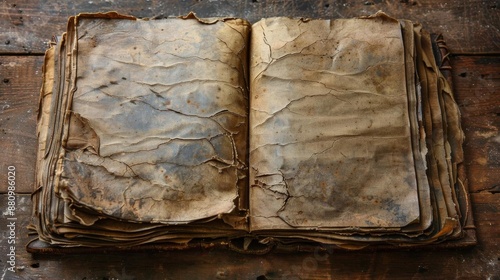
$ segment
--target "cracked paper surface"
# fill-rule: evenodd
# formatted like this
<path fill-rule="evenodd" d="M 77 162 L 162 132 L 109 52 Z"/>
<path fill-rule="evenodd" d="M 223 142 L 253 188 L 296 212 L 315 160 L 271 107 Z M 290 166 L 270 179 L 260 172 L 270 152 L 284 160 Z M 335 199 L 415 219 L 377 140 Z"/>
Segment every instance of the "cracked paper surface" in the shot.
<path fill-rule="evenodd" d="M 403 36 L 405 68 L 401 76 L 401 52 L 394 20 L 379 13 L 363 20 L 317 21 L 270 19 L 256 25 L 252 73 L 252 122 L 257 141 L 252 146 L 252 228 L 262 244 L 283 239 L 286 243 L 305 239 L 351 249 L 382 242 L 407 246 L 437 242 L 462 235 L 458 217 L 471 215 L 457 210 L 456 167 L 462 160 L 463 133 L 460 128 L 459 113 L 449 88 L 434 62 L 429 35 L 411 22 L 400 21 Z M 191 44 L 190 39 L 160 36 L 165 23 L 120 23 L 110 20 L 100 23 L 89 18 L 136 19 L 114 13 L 80 15 L 70 19 L 67 34 L 46 53 L 38 124 L 39 148 L 32 229 L 38 230 L 40 240 L 64 246 L 129 246 L 152 242 L 173 242 L 184 247 L 192 238 L 248 238 L 245 211 L 200 217 L 222 209 L 217 204 L 204 200 L 206 186 L 227 182 L 227 190 L 218 184 L 215 199 L 234 198 L 236 177 L 239 196 L 231 207 L 246 209 L 245 166 L 245 120 L 247 109 L 215 91 L 188 90 L 198 82 L 207 85 L 206 81 L 232 85 L 231 75 L 198 71 L 186 72 L 176 66 L 189 67 L 191 58 L 229 64 L 237 72 L 246 73 L 245 48 L 237 50 L 231 38 L 214 29 L 223 49 L 233 51 L 238 57 L 207 56 L 204 49 L 196 54 L 176 45 L 165 50 L 156 46 L 181 41 Z M 228 19 L 199 20 L 191 14 L 183 18 L 211 25 L 223 22 L 235 31 L 234 35 L 246 41 L 246 22 Z M 420 216 L 415 217 L 414 182 L 410 161 L 410 146 L 391 144 L 399 136 L 411 142 Z M 225 98 L 227 102 L 213 101 L 210 106 L 189 107 L 192 101 L 206 97 Z M 176 57 L 171 66 L 155 58 L 174 49 Z M 103 44 L 115 44 L 125 49 L 101 53 Z M 378 32 L 391 42 L 384 44 L 367 35 Z M 246 74 L 242 74 L 234 88 L 246 89 Z M 402 100 L 403 76 L 406 80 L 407 109 Z M 221 127 L 206 127 L 205 118 L 214 119 Z M 180 61 L 184 56 L 176 51 L 187 51 L 189 62 Z M 191 136 L 179 138 L 165 137 L 168 133 Z M 120 35 L 125 29 L 131 32 L 131 40 Z M 174 122 L 160 118 L 170 112 Z M 136 30 L 151 28 L 156 35 Z M 170 74 L 180 76 L 170 85 Z M 177 178 L 167 175 L 160 168 L 171 171 Z M 402 211 L 400 201 L 412 209 Z M 126 76 L 122 74 L 127 67 L 134 69 Z M 403 173 L 397 178 L 394 168 Z M 380 57 L 382 50 L 388 51 L 385 57 Z M 115 106 L 126 107 L 122 113 Z M 218 175 L 212 172 L 214 168 L 221 171 Z M 187 195 L 182 190 L 188 184 Z"/>
<path fill-rule="evenodd" d="M 66 150 L 62 167 L 61 194 L 78 204 L 115 218 L 144 222 L 185 223 L 231 212 L 237 207 L 238 193 L 245 183 L 247 126 L 246 51 L 249 26 L 244 20 L 216 21 L 208 25 L 195 19 L 139 20 L 116 20 L 79 18 L 74 37 L 77 42 L 76 74 L 75 91 L 72 96 L 71 110 L 67 123 Z"/>
<path fill-rule="evenodd" d="M 251 93 L 250 104 L 250 173 L 251 229 L 256 230 L 268 229 L 350 227 L 402 227 L 417 221 L 419 217 L 418 193 L 412 148 L 405 74 L 404 53 L 400 23 L 384 16 L 365 19 L 304 21 L 300 19 L 278 18 L 265 19 L 253 25 L 251 48 L 252 52 L 250 70 Z"/>

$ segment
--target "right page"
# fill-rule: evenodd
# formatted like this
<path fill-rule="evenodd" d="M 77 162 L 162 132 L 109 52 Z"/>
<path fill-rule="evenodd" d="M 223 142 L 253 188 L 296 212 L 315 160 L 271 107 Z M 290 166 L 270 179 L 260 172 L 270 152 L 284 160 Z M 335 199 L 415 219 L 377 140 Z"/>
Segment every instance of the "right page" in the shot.
<path fill-rule="evenodd" d="M 406 55 L 401 23 L 384 15 L 361 19 L 311 20 L 284 18 L 263 19 L 252 26 L 250 70 L 250 230 L 331 229 L 348 229 L 396 231 L 414 224 L 422 230 L 430 225 L 430 201 L 422 158 L 426 147 L 417 147 L 420 138 L 416 124 L 415 87 L 409 96 L 406 59 L 413 65 L 412 58 Z"/>

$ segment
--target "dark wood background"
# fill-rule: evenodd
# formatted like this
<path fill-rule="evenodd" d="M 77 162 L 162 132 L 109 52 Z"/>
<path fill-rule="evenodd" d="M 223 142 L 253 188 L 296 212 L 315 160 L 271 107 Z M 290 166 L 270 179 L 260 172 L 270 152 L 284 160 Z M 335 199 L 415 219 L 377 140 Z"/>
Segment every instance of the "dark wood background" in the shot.
<path fill-rule="evenodd" d="M 500 279 L 500 92 L 500 1 L 469 0 L 449 0 L 443 1 L 421 0 L 292 1 L 278 0 L 194 0 L 172 1 L 148 0 L 93 0 L 79 1 L 5 0 L 0 3 L 0 205 L 2 212 L 0 227 L 0 279 L 264 279 L 393 278 Z M 331 254 L 297 253 L 272 253 L 262 256 L 243 255 L 225 250 L 205 249 L 175 252 L 68 255 L 62 256 L 33 256 L 25 252 L 24 245 L 30 240 L 26 228 L 31 210 L 30 193 L 33 187 L 34 177 L 36 137 L 35 132 L 37 107 L 44 51 L 53 35 L 60 35 L 65 29 L 67 18 L 81 12 L 114 11 L 141 17 L 179 15 L 194 11 L 201 17 L 226 16 L 242 17 L 254 22 L 264 17 L 285 16 L 316 18 L 345 18 L 371 14 L 381 10 L 395 17 L 421 22 L 426 30 L 443 34 L 452 53 L 451 60 L 455 94 L 462 113 L 462 121 L 466 136 L 465 148 L 467 173 L 479 243 L 476 247 L 467 249 L 395 251 L 370 251 L 338 252 Z M 7 166 L 16 166 L 17 201 L 16 256 L 16 273 L 6 271 L 8 247 L 6 231 L 7 221 L 4 213 L 7 201 Z"/>

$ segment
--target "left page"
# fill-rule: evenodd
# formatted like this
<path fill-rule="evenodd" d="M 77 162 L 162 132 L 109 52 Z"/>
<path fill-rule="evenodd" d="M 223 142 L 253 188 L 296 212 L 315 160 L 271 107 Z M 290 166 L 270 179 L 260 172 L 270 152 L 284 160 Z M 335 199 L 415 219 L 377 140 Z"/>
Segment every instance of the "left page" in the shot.
<path fill-rule="evenodd" d="M 201 20 L 192 15 L 181 18 L 142 20 L 110 13 L 106 14 L 84 14 L 70 19 L 67 32 L 57 48 L 52 68 L 45 77 L 53 80 L 53 84 L 47 81 L 42 92 L 39 122 L 39 149 L 36 200 L 38 227 L 48 231 L 57 223 L 78 221 L 87 226 L 103 219 L 111 219 L 119 221 L 174 225 L 204 222 L 219 218 L 237 228 L 243 227 L 238 213 L 246 208 L 247 136 L 248 88 L 246 83 L 247 45 L 250 26 L 246 21 L 238 19 Z"/>

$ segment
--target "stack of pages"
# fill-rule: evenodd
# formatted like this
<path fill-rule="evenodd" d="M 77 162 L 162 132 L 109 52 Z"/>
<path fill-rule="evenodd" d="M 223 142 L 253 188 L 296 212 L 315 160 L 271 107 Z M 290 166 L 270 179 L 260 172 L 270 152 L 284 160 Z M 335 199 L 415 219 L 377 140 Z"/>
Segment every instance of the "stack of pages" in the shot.
<path fill-rule="evenodd" d="M 225 18 L 198 19 L 193 13 L 181 18 L 139 19 L 114 13 L 80 15 L 70 18 L 67 31 L 46 53 L 38 122 L 38 157 L 32 226 L 40 239 L 27 246 L 33 251 L 48 247 L 128 247 L 150 243 L 170 247 L 207 243 L 231 244 L 246 252 L 256 248 L 302 244 L 328 244 L 353 249 L 373 245 L 409 246 L 438 243 L 463 237 L 470 213 L 463 181 L 459 179 L 463 139 L 458 108 L 446 79 L 438 69 L 429 34 L 410 21 L 393 19 L 380 12 L 372 16 L 351 19 L 315 20 L 282 17 L 264 19 L 252 25 L 243 19 Z"/>

